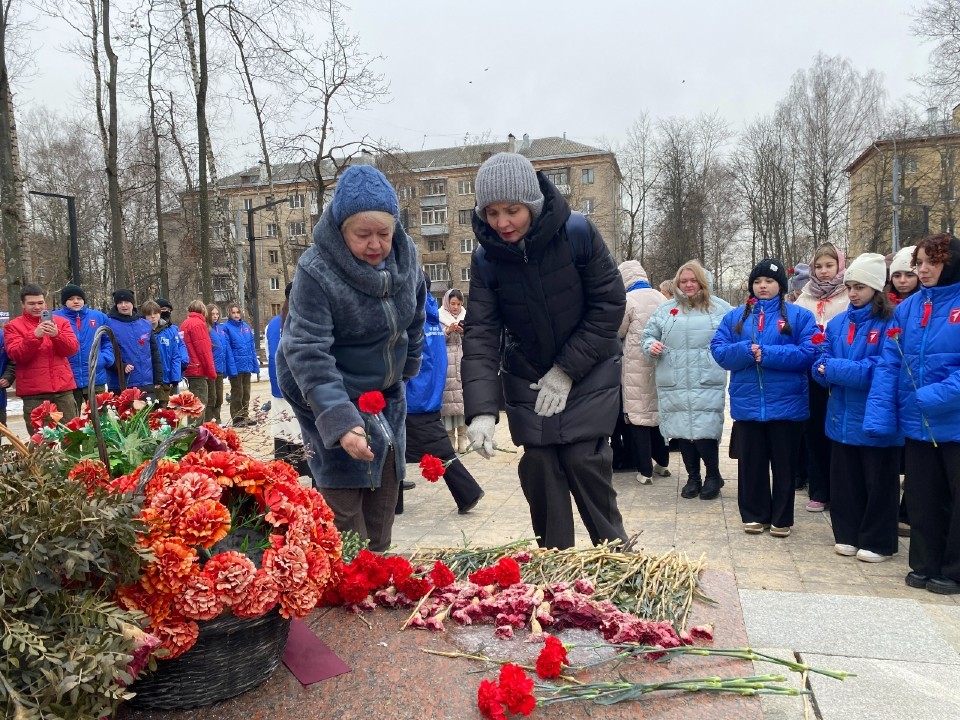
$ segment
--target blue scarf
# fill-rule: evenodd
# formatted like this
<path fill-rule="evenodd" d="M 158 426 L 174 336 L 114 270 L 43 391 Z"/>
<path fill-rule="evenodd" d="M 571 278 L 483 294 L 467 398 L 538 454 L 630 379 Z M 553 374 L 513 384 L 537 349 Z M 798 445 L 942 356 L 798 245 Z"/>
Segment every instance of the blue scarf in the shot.
<path fill-rule="evenodd" d="M 627 288 L 626 287 L 626 292 L 628 293 L 634 290 L 641 289 L 652 289 L 651 285 L 647 281 L 643 280 L 639 280 Z"/>

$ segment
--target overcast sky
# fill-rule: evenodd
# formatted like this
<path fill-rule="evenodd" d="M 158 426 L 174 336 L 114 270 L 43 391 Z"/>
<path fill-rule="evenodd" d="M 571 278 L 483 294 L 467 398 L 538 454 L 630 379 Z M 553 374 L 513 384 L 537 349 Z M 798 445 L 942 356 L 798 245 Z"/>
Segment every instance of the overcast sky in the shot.
<path fill-rule="evenodd" d="M 775 107 L 797 69 L 808 67 L 817 51 L 848 57 L 859 70 L 880 70 L 892 102 L 918 93 L 909 76 L 924 71 L 928 50 L 910 33 L 911 11 L 918 3 L 907 0 L 716 0 L 550 1 L 456 0 L 354 0 L 346 19 L 369 53 L 384 56 L 379 67 L 391 85 L 390 101 L 350 117 L 346 125 L 354 131 L 388 139 L 407 150 L 459 144 L 465 134 L 502 139 L 510 132 L 538 137 L 563 134 L 586 143 L 619 139 L 641 111 L 647 110 L 652 118 L 718 112 L 736 128 Z M 51 32 L 31 41 L 37 50 L 34 79 L 17 96 L 20 104 L 40 103 L 63 110 L 84 69 L 58 49 L 64 35 Z"/>

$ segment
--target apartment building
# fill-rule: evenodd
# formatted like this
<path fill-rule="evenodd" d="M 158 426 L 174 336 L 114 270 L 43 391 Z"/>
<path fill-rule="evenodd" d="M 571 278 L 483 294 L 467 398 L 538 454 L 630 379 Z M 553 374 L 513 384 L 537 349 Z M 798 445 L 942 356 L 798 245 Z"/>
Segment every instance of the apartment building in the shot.
<path fill-rule="evenodd" d="M 373 163 L 389 177 L 399 196 L 401 222 L 417 244 L 425 273 L 431 278 L 433 293 L 439 297 L 451 286 L 469 294 L 470 256 L 476 244 L 470 221 L 475 206 L 474 181 L 481 162 L 499 151 L 521 152 L 562 191 L 572 208 L 589 216 L 616 257 L 619 248 L 620 170 L 613 152 L 560 137 L 531 138 L 525 134 L 520 140 L 511 135 L 505 141 L 468 144 L 450 148 L 360 156 L 352 161 Z M 323 197 L 319 199 L 313 168 L 307 164 L 285 164 L 273 167 L 271 184 L 259 165 L 223 178 L 218 185 L 227 213 L 234 224 L 234 247 L 218 252 L 213 280 L 215 299 L 223 304 L 237 299 L 241 272 L 249 278 L 248 211 L 273 202 L 278 204 L 254 212 L 255 259 L 257 264 L 260 327 L 280 311 L 286 281 L 292 280 L 298 258 L 312 243 L 312 230 L 333 192 L 336 174 L 332 165 L 323 172 L 328 185 Z M 195 290 L 195 259 L 179 248 L 169 254 L 185 263 L 185 291 Z M 184 234 L 183 222 L 176 232 Z"/>
<path fill-rule="evenodd" d="M 898 243 L 900 247 L 913 244 L 918 239 L 932 232 L 955 232 L 960 220 L 960 203 L 957 192 L 960 181 L 960 105 L 956 105 L 948 120 L 939 119 L 935 110 L 928 111 L 927 123 L 872 142 L 846 169 L 850 183 L 850 256 L 865 252 L 890 253 L 893 244 L 894 212 L 896 210 Z M 897 197 L 894 202 L 894 179 L 896 175 Z"/>

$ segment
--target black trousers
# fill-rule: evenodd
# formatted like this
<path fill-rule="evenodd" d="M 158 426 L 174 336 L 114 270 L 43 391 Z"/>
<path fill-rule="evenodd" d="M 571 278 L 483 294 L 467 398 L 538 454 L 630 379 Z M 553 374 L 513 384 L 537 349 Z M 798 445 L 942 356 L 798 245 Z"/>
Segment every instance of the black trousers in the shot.
<path fill-rule="evenodd" d="M 795 495 L 793 461 L 802 428 L 802 422 L 779 420 L 766 422 L 752 421 L 737 421 L 740 428 L 738 468 L 738 503 L 743 523 L 751 522 L 768 523 L 776 527 L 791 527 L 794 522 L 794 499 Z"/>
<path fill-rule="evenodd" d="M 666 467 L 669 463 L 669 450 L 658 426 L 644 426 L 627 424 L 625 437 L 631 449 L 637 472 L 647 477 L 651 477 L 653 472 L 653 463 Z"/>
<path fill-rule="evenodd" d="M 856 446 L 835 442 L 832 447 L 830 504 L 831 519 L 835 542 L 886 555 L 894 555 L 898 547 L 897 524 L 899 497 L 899 447 L 878 447 Z"/>
<path fill-rule="evenodd" d="M 907 439 L 905 445 L 906 495 L 911 526 L 909 564 L 912 570 L 922 575 L 944 577 L 960 582 L 960 442 L 939 442 L 936 448 L 932 443 Z"/>
<path fill-rule="evenodd" d="M 444 427 L 440 412 L 436 411 L 432 413 L 408 414 L 405 421 L 407 438 L 405 461 L 409 463 L 419 463 L 425 453 L 436 456 L 445 462 L 455 457 L 456 453 Z M 443 478 L 459 510 L 469 506 L 478 500 L 484 491 L 460 460 L 455 460 L 446 469 Z"/>
<path fill-rule="evenodd" d="M 705 468 L 707 478 L 720 477 L 719 460 L 719 442 L 714 439 L 699 439 L 695 440 L 683 439 L 678 439 L 679 450 L 689 479 L 697 480 L 701 478 L 701 461 Z"/>
<path fill-rule="evenodd" d="M 831 462 L 830 458 L 832 442 L 826 435 L 825 428 L 829 391 L 818 383 L 810 380 L 809 385 L 809 399 L 810 417 L 805 423 L 804 434 L 807 450 L 807 474 L 810 499 L 827 504 L 830 500 L 830 474 Z"/>
<path fill-rule="evenodd" d="M 296 469 L 300 476 L 312 477 L 306 457 L 306 452 L 303 444 L 299 443 L 293 443 L 279 437 L 274 436 L 274 458 L 288 463 Z"/>
<path fill-rule="evenodd" d="M 541 547 L 565 549 L 574 546 L 575 541 L 571 499 L 571 493 L 593 544 L 618 539 L 626 541 L 626 534 L 616 499 L 617 495 L 612 483 L 612 450 L 605 437 L 571 444 L 534 447 L 525 447 L 518 470 L 522 490 L 529 505 L 533 530 Z"/>

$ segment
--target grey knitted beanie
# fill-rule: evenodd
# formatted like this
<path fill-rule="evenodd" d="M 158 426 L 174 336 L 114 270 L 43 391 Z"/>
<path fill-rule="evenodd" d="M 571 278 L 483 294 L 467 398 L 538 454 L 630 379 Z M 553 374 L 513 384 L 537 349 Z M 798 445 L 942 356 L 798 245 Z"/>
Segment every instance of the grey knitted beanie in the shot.
<path fill-rule="evenodd" d="M 502 152 L 494 155 L 483 163 L 477 173 L 475 188 L 476 192 L 476 212 L 481 219 L 486 220 L 486 207 L 493 203 L 504 202 L 524 204 L 530 211 L 532 216 L 531 220 L 536 221 L 543 209 L 544 197 L 540 189 L 535 169 L 527 158 L 519 154 Z"/>

